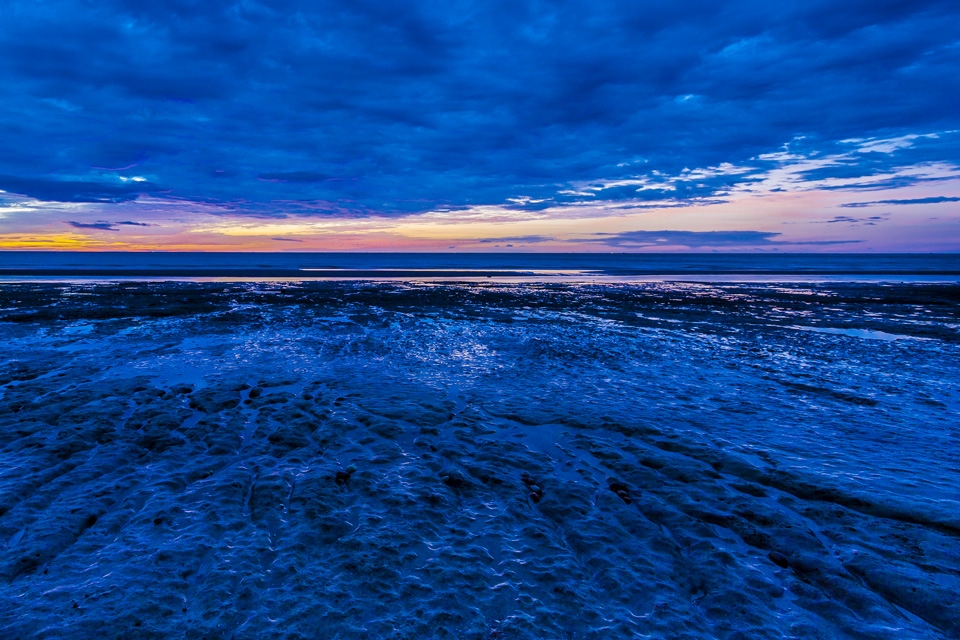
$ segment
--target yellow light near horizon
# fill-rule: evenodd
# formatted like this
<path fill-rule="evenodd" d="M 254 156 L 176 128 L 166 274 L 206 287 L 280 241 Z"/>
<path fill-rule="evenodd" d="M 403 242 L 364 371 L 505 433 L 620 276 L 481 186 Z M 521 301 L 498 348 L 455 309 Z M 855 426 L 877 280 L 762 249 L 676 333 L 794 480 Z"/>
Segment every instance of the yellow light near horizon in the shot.
<path fill-rule="evenodd" d="M 393 226 L 394 222 L 377 219 L 364 219 L 362 220 L 348 220 L 320 221 L 297 223 L 266 223 L 231 221 L 224 222 L 214 225 L 199 225 L 186 229 L 186 233 L 197 234 L 212 234 L 224 236 L 239 237 L 303 236 L 322 234 L 326 235 L 342 233 L 346 234 L 362 232 L 374 231 Z"/>
<path fill-rule="evenodd" d="M 0 234 L 0 249 L 33 249 L 37 248 L 68 249 L 103 248 L 107 243 L 101 242 L 82 235 L 62 234 L 43 236 L 30 236 L 7 234 Z"/>

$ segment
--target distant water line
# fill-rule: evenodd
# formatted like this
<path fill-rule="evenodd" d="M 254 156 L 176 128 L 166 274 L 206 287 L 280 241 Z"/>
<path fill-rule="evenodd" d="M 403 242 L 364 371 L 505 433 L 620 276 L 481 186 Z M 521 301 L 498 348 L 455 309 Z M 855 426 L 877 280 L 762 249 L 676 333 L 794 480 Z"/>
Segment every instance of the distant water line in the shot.
<path fill-rule="evenodd" d="M 729 281 L 767 281 L 826 282 L 839 280 L 873 282 L 888 280 L 919 282 L 954 282 L 960 280 L 960 254 L 761 254 L 670 254 L 440 253 L 304 253 L 68 252 L 0 251 L 0 280 L 121 279 L 250 280 L 254 279 L 467 280 L 599 282 L 685 280 L 706 282 Z"/>

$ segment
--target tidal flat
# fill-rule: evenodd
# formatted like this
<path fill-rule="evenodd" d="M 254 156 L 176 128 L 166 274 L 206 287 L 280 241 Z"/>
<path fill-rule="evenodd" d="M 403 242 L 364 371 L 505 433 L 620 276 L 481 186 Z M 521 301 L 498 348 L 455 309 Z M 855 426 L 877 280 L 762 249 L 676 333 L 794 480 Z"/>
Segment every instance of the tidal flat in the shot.
<path fill-rule="evenodd" d="M 574 284 L 310 282 L 269 283 L 95 282 L 2 284 L 0 300 L 0 638 L 848 638 L 960 638 L 960 284 Z"/>

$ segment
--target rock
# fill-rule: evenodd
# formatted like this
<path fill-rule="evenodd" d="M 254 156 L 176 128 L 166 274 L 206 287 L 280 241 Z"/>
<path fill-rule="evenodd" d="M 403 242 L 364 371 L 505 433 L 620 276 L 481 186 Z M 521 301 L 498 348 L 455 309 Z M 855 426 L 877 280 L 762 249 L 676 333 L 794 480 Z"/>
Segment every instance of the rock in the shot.
<path fill-rule="evenodd" d="M 608 478 L 608 488 L 619 496 L 626 504 L 632 504 L 632 499 L 630 495 L 629 488 L 623 483 L 610 478 Z"/>
<path fill-rule="evenodd" d="M 530 491 L 530 499 L 537 504 L 543 496 L 543 490 L 536 482 L 533 478 L 526 474 L 524 474 L 521 479 Z"/>
<path fill-rule="evenodd" d="M 628 487 L 624 484 L 618 481 L 610 480 L 608 483 L 609 489 L 616 493 L 622 492 L 620 491 L 628 492 Z"/>

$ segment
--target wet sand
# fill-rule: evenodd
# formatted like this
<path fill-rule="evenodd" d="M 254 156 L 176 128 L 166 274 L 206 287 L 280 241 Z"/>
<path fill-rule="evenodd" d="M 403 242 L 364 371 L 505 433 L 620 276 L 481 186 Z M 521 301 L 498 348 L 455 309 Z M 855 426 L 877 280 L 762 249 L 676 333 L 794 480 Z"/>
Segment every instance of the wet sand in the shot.
<path fill-rule="evenodd" d="M 0 294 L 0 634 L 4 637 L 103 638 L 952 638 L 960 636 L 960 291 L 957 285 L 723 284 L 138 283 L 7 284 Z"/>

